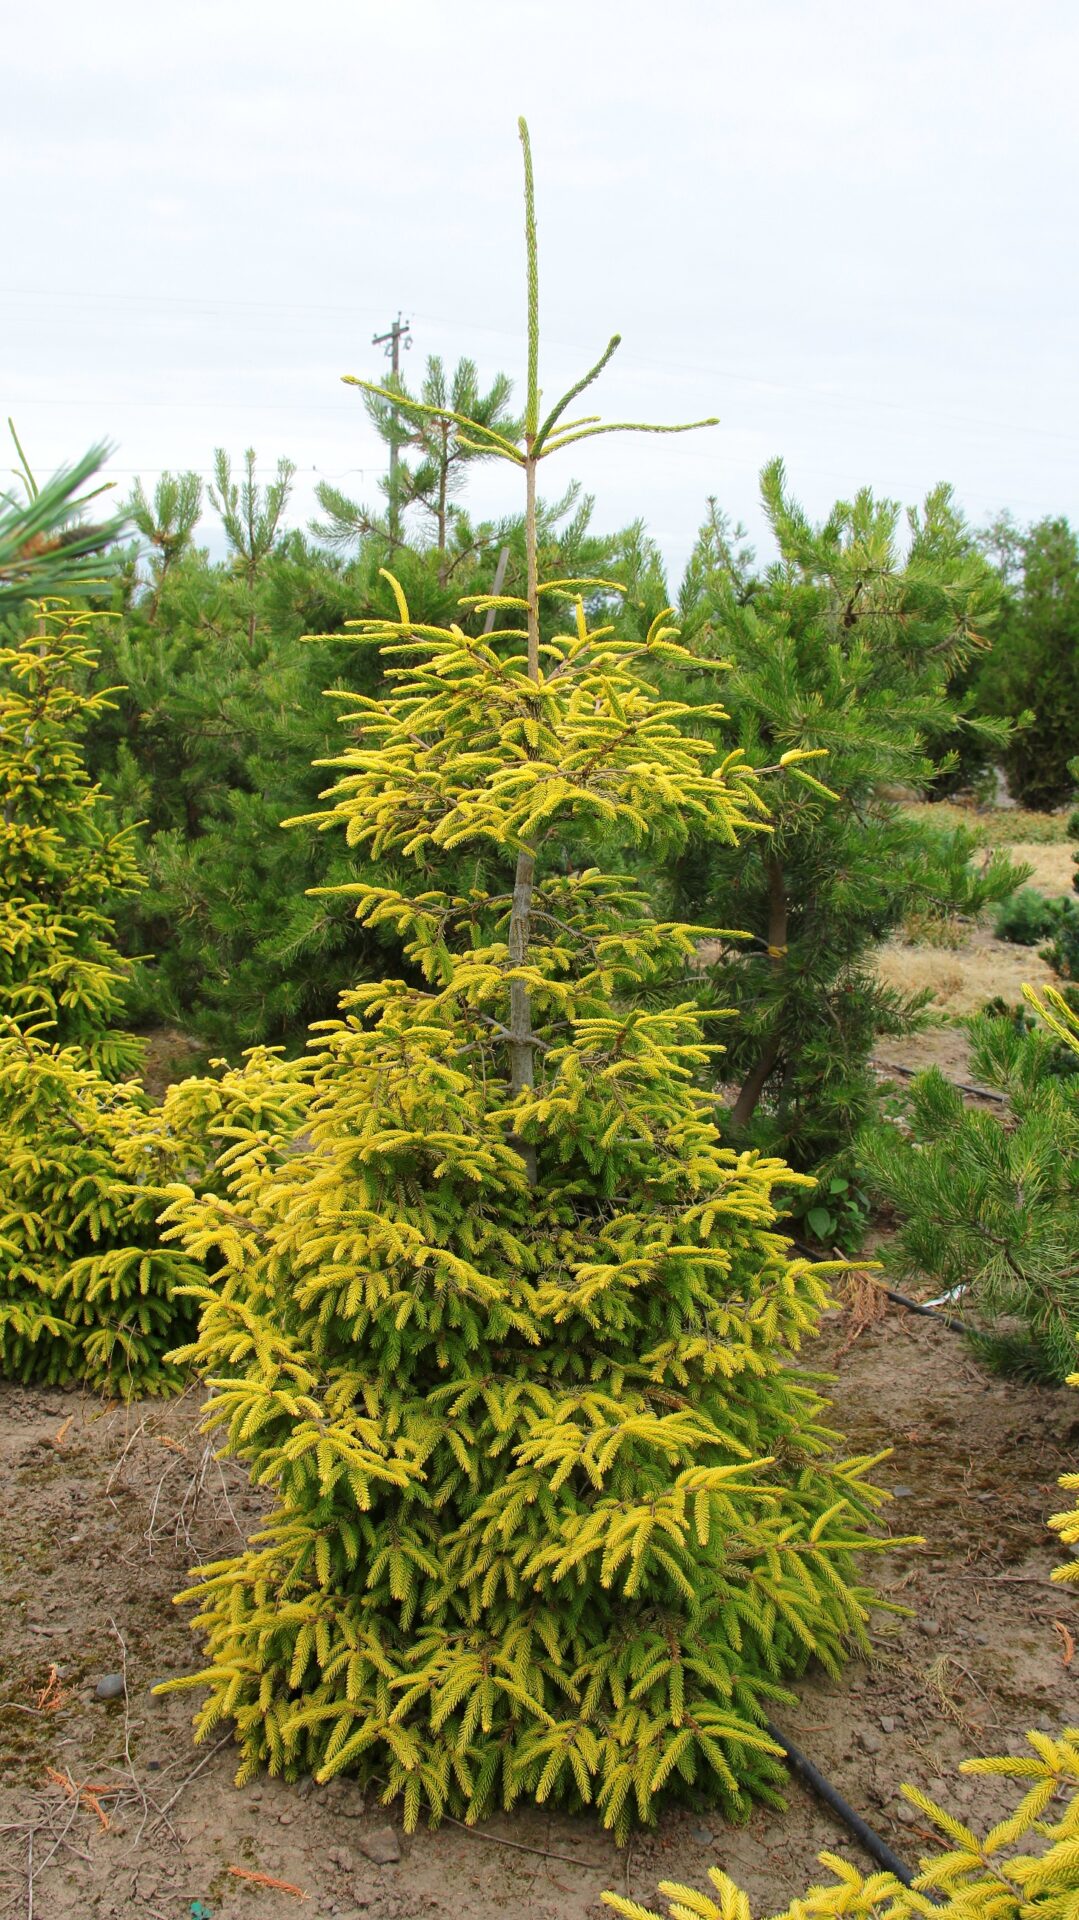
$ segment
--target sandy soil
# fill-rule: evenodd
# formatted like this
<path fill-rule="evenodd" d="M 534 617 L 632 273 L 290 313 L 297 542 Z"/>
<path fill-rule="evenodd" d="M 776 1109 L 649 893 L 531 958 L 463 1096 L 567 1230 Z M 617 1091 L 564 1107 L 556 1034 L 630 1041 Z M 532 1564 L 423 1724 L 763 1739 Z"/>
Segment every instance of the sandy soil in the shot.
<path fill-rule="evenodd" d="M 404 1840 L 396 1810 L 367 1804 L 353 1785 L 289 1787 L 266 1779 L 237 1792 L 228 1743 L 194 1750 L 184 1697 L 155 1702 L 151 1683 L 191 1667 L 198 1654 L 172 1598 L 193 1562 L 228 1552 L 257 1521 L 260 1501 L 232 1465 L 217 1466 L 197 1432 L 197 1399 L 111 1410 L 73 1394 L 0 1387 L 0 1482 L 6 1490 L 0 1569 L 0 1914 L 47 1920 L 280 1920 L 292 1913 L 352 1920 L 490 1920 L 510 1912 L 527 1920 L 589 1920 L 608 1885 L 650 1902 L 663 1877 L 703 1884 L 708 1863 L 722 1862 L 770 1913 L 811 1879 L 818 1849 L 848 1843 L 831 1816 L 794 1781 L 785 1816 L 758 1811 L 745 1829 L 726 1829 L 707 1809 L 673 1812 L 621 1853 L 589 1821 L 530 1811 L 471 1834 L 451 1825 Z M 1057 1618 L 1079 1628 L 1063 1592 L 1046 1585 L 1055 1554 L 1043 1518 L 1060 1503 L 1054 1479 L 1079 1452 L 1079 1397 L 992 1380 L 949 1332 L 892 1312 L 848 1345 L 853 1325 L 833 1316 L 816 1363 L 838 1354 L 837 1420 L 858 1450 L 896 1446 L 879 1477 L 895 1493 L 894 1530 L 926 1535 L 925 1548 L 895 1552 L 882 1572 L 889 1590 L 916 1611 L 913 1621 L 878 1620 L 876 1659 L 853 1667 L 839 1686 L 814 1672 L 783 1719 L 786 1729 L 898 1851 L 910 1858 L 927 1838 L 897 1795 L 901 1780 L 916 1781 L 957 1811 L 971 1811 L 973 1787 L 952 1773 L 963 1754 L 1018 1749 L 1025 1728 L 1079 1720 L 1079 1658 L 1065 1668 Z M 1009 1799 L 993 1782 L 978 1785 L 978 1821 L 996 1818 Z M 363 1851 L 388 1826 L 401 1858 L 380 1868 Z M 126 1678 L 126 1695 L 103 1702 L 94 1686 L 106 1674 Z M 232 1867 L 286 1881 L 307 1897 L 236 1877 Z M 95 1804 L 74 1800 L 63 1779 L 107 1789 Z"/>

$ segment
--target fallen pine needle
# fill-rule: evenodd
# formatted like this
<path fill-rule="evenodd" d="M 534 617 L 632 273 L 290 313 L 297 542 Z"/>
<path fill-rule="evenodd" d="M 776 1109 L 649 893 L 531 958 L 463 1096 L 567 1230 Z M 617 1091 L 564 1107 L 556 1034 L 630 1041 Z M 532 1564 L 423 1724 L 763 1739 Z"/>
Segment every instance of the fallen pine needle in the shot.
<path fill-rule="evenodd" d="M 67 1434 L 73 1423 L 74 1415 L 72 1414 L 67 1417 L 62 1424 L 53 1438 L 52 1444 L 54 1448 L 60 1449 Z"/>
<path fill-rule="evenodd" d="M 48 1682 L 36 1697 L 36 1707 L 39 1712 L 56 1712 L 65 1704 L 65 1697 L 60 1685 L 58 1668 L 55 1663 L 50 1663 Z"/>
<path fill-rule="evenodd" d="M 1066 1668 L 1070 1667 L 1075 1654 L 1076 1646 L 1074 1637 L 1065 1624 L 1059 1620 L 1053 1620 L 1054 1630 L 1060 1635 L 1063 1644 L 1062 1665 Z"/>
<path fill-rule="evenodd" d="M 125 1790 L 123 1784 L 76 1783 L 69 1774 L 46 1766 L 44 1770 L 49 1779 L 62 1788 L 69 1798 L 75 1798 L 84 1808 L 94 1813 L 105 1831 L 110 1829 L 110 1819 L 101 1804 L 102 1797 L 118 1795 Z"/>
<path fill-rule="evenodd" d="M 227 1870 L 229 1874 L 237 1878 L 257 1885 L 271 1888 L 288 1893 L 302 1900 L 307 1898 L 306 1892 L 293 1884 L 265 1874 L 230 1865 Z"/>
<path fill-rule="evenodd" d="M 189 1452 L 188 1447 L 167 1435 L 156 1435 L 158 1443 L 169 1450 L 181 1455 L 185 1455 Z"/>

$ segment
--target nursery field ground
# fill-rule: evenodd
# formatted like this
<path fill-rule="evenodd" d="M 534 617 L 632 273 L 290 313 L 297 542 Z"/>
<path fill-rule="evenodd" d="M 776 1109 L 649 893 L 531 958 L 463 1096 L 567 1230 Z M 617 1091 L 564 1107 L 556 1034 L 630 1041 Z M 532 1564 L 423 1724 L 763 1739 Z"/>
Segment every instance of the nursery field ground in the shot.
<path fill-rule="evenodd" d="M 347 1781 L 320 1788 L 265 1779 L 236 1791 L 228 1732 L 191 1746 L 191 1696 L 151 1697 L 153 1682 L 198 1667 L 198 1650 L 172 1597 L 196 1562 L 228 1554 L 258 1522 L 262 1501 L 232 1463 L 216 1463 L 198 1431 L 199 1397 L 108 1408 L 83 1395 L 10 1386 L 0 1388 L 0 1482 L 5 1490 L 0 1571 L 0 1914 L 46 1920 L 233 1920 L 442 1920 L 592 1920 L 605 1886 L 651 1903 L 663 1878 L 703 1885 L 709 1863 L 723 1864 L 751 1890 L 758 1913 L 772 1913 L 814 1877 L 817 1850 L 830 1845 L 859 1858 L 841 1826 L 795 1781 L 786 1815 L 757 1810 L 746 1828 L 731 1830 L 706 1809 L 673 1811 L 621 1852 L 589 1820 L 527 1809 L 471 1833 L 451 1824 L 404 1839 L 396 1808 L 382 1808 Z M 893 1311 L 865 1325 L 837 1310 L 807 1363 L 836 1371 L 835 1417 L 857 1451 L 895 1447 L 876 1477 L 896 1496 L 888 1514 L 894 1532 L 925 1535 L 925 1546 L 894 1551 L 876 1569 L 888 1594 L 914 1610 L 914 1618 L 875 1617 L 873 1659 L 852 1664 L 839 1684 L 813 1671 L 777 1719 L 878 1831 L 909 1859 L 929 1838 L 897 1790 L 910 1780 L 983 1827 L 1011 1803 L 1003 1783 L 970 1784 L 953 1772 L 962 1756 L 1020 1749 L 1024 1730 L 1079 1722 L 1079 1654 L 1070 1657 L 1077 1610 L 1047 1579 L 1058 1553 L 1044 1519 L 1062 1503 L 1055 1478 L 1079 1456 L 1079 1395 L 1005 1382 L 985 1373 L 952 1333 Z M 233 1874 L 232 1868 L 286 1882 L 307 1897 Z M 97 1800 L 74 1798 L 70 1783 L 97 1788 Z M 117 1698 L 98 1698 L 98 1683 L 111 1675 Z"/>
<path fill-rule="evenodd" d="M 1034 948 L 995 939 L 989 925 L 957 926 L 954 945 L 938 945 L 922 939 L 893 938 L 880 949 L 876 970 L 886 983 L 906 993 L 929 989 L 937 1022 L 919 1033 L 897 1040 L 880 1041 L 877 1062 L 915 1069 L 938 1065 L 947 1075 L 963 1078 L 967 1069 L 967 1035 L 957 1024 L 998 996 L 1013 1005 L 1021 1002 L 1024 983 L 1041 988 L 1057 979 Z M 1067 840 L 1064 817 L 1005 807 L 977 810 L 942 803 L 910 809 L 941 825 L 963 823 L 984 831 L 989 844 L 1004 847 L 1016 862 L 1034 869 L 1025 884 L 1051 898 L 1072 894 L 1076 842 Z"/>

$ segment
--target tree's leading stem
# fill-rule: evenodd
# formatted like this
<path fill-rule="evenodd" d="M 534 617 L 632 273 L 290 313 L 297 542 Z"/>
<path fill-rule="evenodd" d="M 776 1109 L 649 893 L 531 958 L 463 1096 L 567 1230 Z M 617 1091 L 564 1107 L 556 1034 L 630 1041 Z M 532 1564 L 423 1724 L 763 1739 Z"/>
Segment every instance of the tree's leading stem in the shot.
<path fill-rule="evenodd" d="M 514 1095 L 534 1085 L 535 1053 L 529 990 L 525 983 L 516 979 L 510 983 L 509 1053 L 511 1090 Z M 525 526 L 527 574 L 527 621 L 528 673 L 533 682 L 539 679 L 539 616 L 536 517 L 536 463 L 531 457 L 532 436 L 526 437 L 526 449 L 529 456 L 526 469 L 527 488 Z M 518 855 L 512 899 L 508 937 L 509 965 L 515 969 L 527 962 L 536 859 L 530 850 L 522 848 Z M 537 1174 L 535 1147 L 513 1137 L 513 1142 L 524 1162 L 529 1181 L 535 1185 Z"/>

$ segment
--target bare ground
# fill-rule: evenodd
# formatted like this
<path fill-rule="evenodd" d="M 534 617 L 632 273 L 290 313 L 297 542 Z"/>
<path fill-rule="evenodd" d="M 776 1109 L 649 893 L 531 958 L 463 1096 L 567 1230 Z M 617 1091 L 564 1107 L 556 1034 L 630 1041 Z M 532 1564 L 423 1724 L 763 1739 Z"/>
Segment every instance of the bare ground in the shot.
<path fill-rule="evenodd" d="M 673 1811 L 621 1853 L 590 1821 L 527 1810 L 470 1834 L 452 1825 L 404 1839 L 396 1810 L 365 1802 L 352 1784 L 291 1787 L 267 1779 L 236 1791 L 229 1743 L 194 1749 L 187 1696 L 154 1701 L 150 1685 L 193 1666 L 198 1652 L 172 1599 L 194 1562 L 229 1552 L 257 1521 L 260 1503 L 236 1468 L 213 1461 L 197 1431 L 197 1398 L 109 1410 L 82 1396 L 0 1387 L 0 1482 L 6 1491 L 0 1570 L 0 1914 L 24 1920 L 281 1920 L 294 1913 L 368 1920 L 588 1919 L 606 1886 L 651 1902 L 661 1878 L 703 1884 L 710 1862 L 730 1868 L 769 1913 L 811 1880 L 818 1849 L 838 1845 L 859 1857 L 832 1816 L 793 1781 L 786 1815 L 758 1811 L 744 1829 L 728 1829 L 708 1811 Z M 788 1732 L 900 1854 L 917 1855 L 927 1838 L 897 1795 L 902 1780 L 917 1782 L 958 1812 L 972 1812 L 973 1787 L 953 1774 L 963 1755 L 1018 1749 L 1026 1727 L 1079 1721 L 1079 1656 L 1066 1666 L 1067 1639 L 1054 1622 L 1079 1630 L 1064 1593 L 1046 1584 L 1055 1557 L 1044 1516 L 1061 1503 L 1054 1481 L 1079 1450 L 1079 1401 L 1072 1393 L 1005 1383 L 986 1375 L 951 1333 L 892 1312 L 854 1338 L 850 1320 L 832 1316 L 822 1346 L 837 1357 L 836 1418 L 857 1450 L 896 1447 L 877 1477 L 895 1493 L 894 1530 L 926 1535 L 926 1547 L 897 1551 L 881 1569 L 888 1590 L 916 1611 L 912 1621 L 877 1620 L 875 1660 L 853 1665 L 840 1685 L 811 1672 L 783 1721 Z M 378 1867 L 362 1851 L 375 1831 L 393 1828 L 401 1859 Z M 1007 1789 L 979 1782 L 975 1823 L 991 1820 L 1008 1804 Z M 107 1674 L 126 1676 L 126 1698 L 98 1700 L 94 1683 Z M 232 1867 L 286 1881 L 306 1897 L 234 1875 Z M 73 1799 L 70 1782 L 104 1788 L 96 1803 Z"/>
<path fill-rule="evenodd" d="M 893 938 L 879 950 L 876 970 L 885 983 L 907 994 L 929 989 L 938 1023 L 901 1039 L 880 1041 L 877 1064 L 885 1069 L 889 1063 L 916 1070 L 936 1066 L 952 1077 L 964 1078 L 968 1070 L 967 1037 L 959 1023 L 998 997 L 1011 1004 L 1020 1004 L 1024 985 L 1041 988 L 1058 982 L 1036 947 L 1026 947 L 996 939 L 986 925 L 963 928 L 960 943 L 953 947 Z M 1074 845 L 1033 841 L 1008 843 L 1007 851 L 1017 860 L 1035 869 L 1027 884 L 1051 898 L 1072 894 Z"/>

